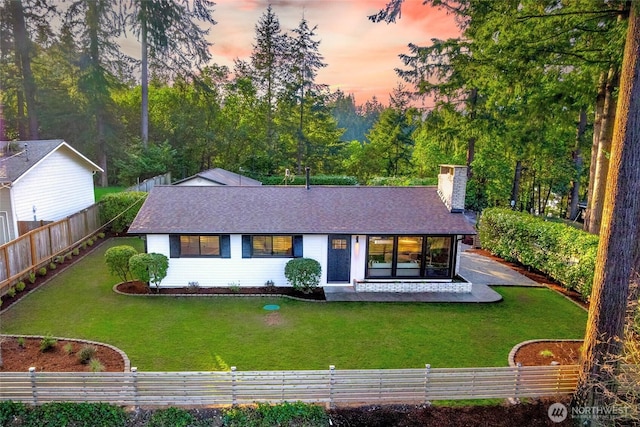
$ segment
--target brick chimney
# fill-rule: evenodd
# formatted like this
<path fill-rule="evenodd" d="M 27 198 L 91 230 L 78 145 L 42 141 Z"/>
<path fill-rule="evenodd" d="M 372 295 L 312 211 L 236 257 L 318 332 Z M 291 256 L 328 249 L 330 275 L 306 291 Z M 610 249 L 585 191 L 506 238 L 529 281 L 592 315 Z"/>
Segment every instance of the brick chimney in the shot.
<path fill-rule="evenodd" d="M 464 211 L 466 191 L 467 175 L 467 167 L 458 165 L 440 165 L 440 172 L 438 175 L 438 194 L 451 213 Z"/>

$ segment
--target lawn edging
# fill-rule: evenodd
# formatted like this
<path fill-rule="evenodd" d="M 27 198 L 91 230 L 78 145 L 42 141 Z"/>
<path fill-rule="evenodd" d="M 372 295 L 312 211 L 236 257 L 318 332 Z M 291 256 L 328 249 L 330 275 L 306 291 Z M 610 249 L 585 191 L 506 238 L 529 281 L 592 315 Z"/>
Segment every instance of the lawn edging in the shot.
<path fill-rule="evenodd" d="M 160 294 L 156 293 L 142 294 L 126 293 L 117 289 L 122 282 L 115 284 L 112 288 L 113 292 L 120 295 L 138 297 L 246 297 L 251 298 L 260 297 L 264 298 L 268 297 L 285 298 L 298 301 L 318 303 L 326 303 L 326 300 L 318 300 L 301 298 L 283 294 L 275 293 L 238 294 L 231 293 L 225 294 L 202 294 L 192 293 L 170 294 Z"/>

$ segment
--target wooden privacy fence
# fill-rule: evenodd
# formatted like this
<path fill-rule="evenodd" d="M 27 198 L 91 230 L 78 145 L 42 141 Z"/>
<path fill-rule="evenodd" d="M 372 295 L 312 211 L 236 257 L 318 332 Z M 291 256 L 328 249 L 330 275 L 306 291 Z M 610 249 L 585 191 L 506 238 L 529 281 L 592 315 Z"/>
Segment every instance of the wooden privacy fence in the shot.
<path fill-rule="evenodd" d="M 154 186 L 159 185 L 171 185 L 171 173 L 167 171 L 167 173 L 153 177 L 145 180 L 127 188 L 126 191 L 134 191 L 149 192 Z"/>
<path fill-rule="evenodd" d="M 99 230 L 102 226 L 99 211 L 99 205 L 95 204 L 64 219 L 43 226 L 0 246 L 0 295 L 2 295 L 9 286 L 30 272 L 49 262 L 54 257 L 68 250 L 83 239 Z"/>
<path fill-rule="evenodd" d="M 238 371 L 234 368 L 227 372 L 137 372 L 134 367 L 131 372 L 118 373 L 42 372 L 0 372 L 0 400 L 13 400 L 36 405 L 56 401 L 85 402 L 103 402 L 126 406 L 157 405 L 225 405 L 264 403 L 300 402 L 326 404 L 330 406 L 362 404 L 418 403 L 440 400 L 503 398 L 521 398 L 568 395 L 575 390 L 578 376 L 578 365 L 558 366 L 473 368 L 443 368 L 431 369 L 428 365 L 423 369 L 344 370 L 286 371 Z"/>

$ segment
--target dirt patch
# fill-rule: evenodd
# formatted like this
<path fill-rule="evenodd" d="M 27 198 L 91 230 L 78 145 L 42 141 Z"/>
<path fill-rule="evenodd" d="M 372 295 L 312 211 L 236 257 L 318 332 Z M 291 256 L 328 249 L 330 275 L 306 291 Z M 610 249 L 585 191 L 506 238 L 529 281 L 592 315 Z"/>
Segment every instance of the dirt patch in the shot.
<path fill-rule="evenodd" d="M 125 367 L 125 361 L 119 352 L 109 347 L 70 340 L 60 340 L 50 349 L 46 351 L 40 351 L 41 338 L 26 338 L 4 337 L 1 346 L 2 365 L 0 368 L 0 372 L 27 372 L 30 367 L 35 367 L 38 372 L 44 371 L 49 372 L 74 372 L 92 371 L 91 365 L 81 363 L 77 353 L 86 345 L 94 346 L 96 350 L 94 358 L 102 365 L 104 372 L 123 372 Z"/>
<path fill-rule="evenodd" d="M 329 411 L 333 426 L 396 426 L 411 427 L 434 426 L 442 427 L 475 426 L 507 427 L 518 426 L 569 426 L 573 425 L 570 418 L 560 423 L 553 423 L 548 416 L 548 407 L 559 400 L 534 400 L 529 403 L 514 405 L 474 406 L 458 406 L 448 407 L 424 405 L 417 406 L 401 405 L 379 406 L 368 406 L 352 408 L 340 408 Z M 568 404 L 567 399 L 563 403 Z"/>
<path fill-rule="evenodd" d="M 265 324 L 269 326 L 279 326 L 283 324 L 283 320 L 279 312 L 271 312 L 265 316 Z"/>
<path fill-rule="evenodd" d="M 231 296 L 235 295 L 240 296 L 259 296 L 263 295 L 274 296 L 283 296 L 306 300 L 322 301 L 326 300 L 323 288 L 319 287 L 314 289 L 310 292 L 306 293 L 296 290 L 292 287 L 280 287 L 276 286 L 264 287 L 240 287 L 236 288 L 224 287 L 204 287 L 192 288 L 188 287 L 178 288 L 161 288 L 149 287 L 146 283 L 138 281 L 131 281 L 118 284 L 115 289 L 120 293 L 135 295 L 224 295 Z"/>

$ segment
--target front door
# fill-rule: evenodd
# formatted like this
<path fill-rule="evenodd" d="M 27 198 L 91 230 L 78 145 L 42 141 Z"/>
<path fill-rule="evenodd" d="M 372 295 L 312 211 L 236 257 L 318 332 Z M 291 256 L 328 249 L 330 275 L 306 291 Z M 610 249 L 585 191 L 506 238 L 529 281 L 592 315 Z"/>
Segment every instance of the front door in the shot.
<path fill-rule="evenodd" d="M 328 235 L 328 256 L 327 279 L 328 283 L 335 282 L 350 282 L 350 272 L 351 266 L 350 253 L 350 247 L 351 235 Z"/>

